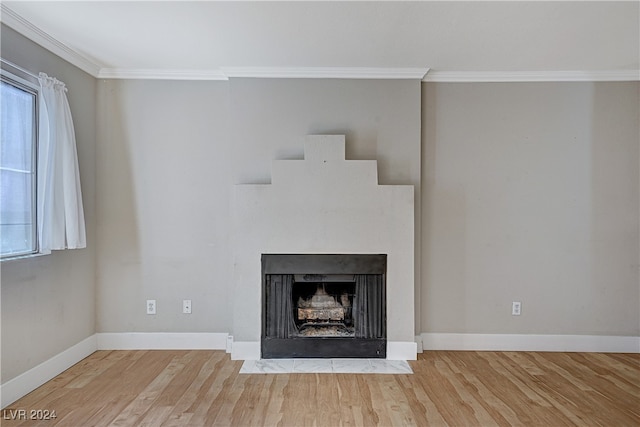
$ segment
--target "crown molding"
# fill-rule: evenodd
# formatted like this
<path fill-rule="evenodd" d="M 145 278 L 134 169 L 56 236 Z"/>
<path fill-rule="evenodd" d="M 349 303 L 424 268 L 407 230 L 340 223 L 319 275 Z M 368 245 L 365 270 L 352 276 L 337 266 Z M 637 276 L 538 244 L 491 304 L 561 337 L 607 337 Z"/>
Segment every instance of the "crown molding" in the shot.
<path fill-rule="evenodd" d="M 428 72 L 430 68 L 386 68 L 364 67 L 223 67 L 222 70 L 224 74 L 231 78 L 306 78 L 329 79 L 415 79 L 422 80 Z"/>
<path fill-rule="evenodd" d="M 640 81 L 640 70 L 563 71 L 431 71 L 427 68 L 378 68 L 356 67 L 223 67 L 214 69 L 130 69 L 102 68 L 93 76 L 104 79 L 194 80 L 227 80 L 231 78 L 264 78 L 321 79 L 415 79 L 425 82 L 565 82 L 600 82 L 623 81 Z"/>
<path fill-rule="evenodd" d="M 103 79 L 137 79 L 160 80 L 228 80 L 228 76 L 218 69 L 206 70 L 172 69 L 127 69 L 103 68 L 98 72 L 97 77 Z"/>
<path fill-rule="evenodd" d="M 640 81 L 640 70 L 609 70 L 587 71 L 444 71 L 432 70 L 421 80 L 424 82 L 592 82 L 615 81 Z"/>
<path fill-rule="evenodd" d="M 222 67 L 217 69 L 205 70 L 193 70 L 185 69 L 181 70 L 143 69 L 112 69 L 104 68 L 99 71 L 98 78 L 111 79 L 152 79 L 175 80 L 227 80 L 231 78 L 300 78 L 323 79 L 413 79 L 422 80 L 428 71 L 428 68 L 376 68 L 354 67 L 227 67 Z"/>
<path fill-rule="evenodd" d="M 85 56 L 77 52 L 20 16 L 4 4 L 0 4 L 0 21 L 17 32 L 58 56 L 96 78 L 97 77 L 101 66 Z"/>

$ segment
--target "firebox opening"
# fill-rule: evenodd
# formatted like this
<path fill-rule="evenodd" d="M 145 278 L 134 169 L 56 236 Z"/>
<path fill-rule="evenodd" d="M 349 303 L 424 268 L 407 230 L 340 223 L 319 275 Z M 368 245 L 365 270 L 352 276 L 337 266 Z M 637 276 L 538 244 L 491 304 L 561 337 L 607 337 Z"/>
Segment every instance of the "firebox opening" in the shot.
<path fill-rule="evenodd" d="M 355 280 L 350 282 L 294 282 L 292 289 L 292 296 L 295 322 L 297 331 L 296 336 L 301 337 L 355 337 L 355 332 L 352 314 L 352 309 L 355 292 Z"/>
<path fill-rule="evenodd" d="M 262 358 L 305 357 L 365 357 L 386 358 L 386 255 L 350 254 L 341 255 L 279 254 L 263 254 L 263 325 L 261 345 Z"/>

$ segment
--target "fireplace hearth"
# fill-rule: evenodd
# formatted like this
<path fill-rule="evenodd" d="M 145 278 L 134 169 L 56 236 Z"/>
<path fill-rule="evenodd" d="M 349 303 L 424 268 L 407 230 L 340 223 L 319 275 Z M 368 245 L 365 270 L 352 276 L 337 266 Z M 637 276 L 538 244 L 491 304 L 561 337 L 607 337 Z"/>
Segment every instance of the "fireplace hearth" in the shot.
<path fill-rule="evenodd" d="M 262 330 L 261 355 L 262 359 L 279 358 L 386 358 L 386 255 L 356 254 L 262 254 L 262 261 Z"/>

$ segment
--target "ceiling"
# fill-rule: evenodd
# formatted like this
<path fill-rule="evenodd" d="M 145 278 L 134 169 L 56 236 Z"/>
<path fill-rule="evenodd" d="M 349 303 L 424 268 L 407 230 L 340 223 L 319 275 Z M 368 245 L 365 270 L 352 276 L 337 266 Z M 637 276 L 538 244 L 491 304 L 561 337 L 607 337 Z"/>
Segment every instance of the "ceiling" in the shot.
<path fill-rule="evenodd" d="M 371 2 L 367 1 L 334 2 L 330 1 L 311 2 L 129 1 L 2 1 L 2 22 L 54 51 L 97 77 L 126 78 L 156 78 L 169 76 L 175 78 L 223 78 L 240 75 L 285 76 L 336 72 L 360 74 L 422 75 L 430 68 L 429 75 L 451 80 L 456 76 L 494 76 L 504 80 L 511 76 L 570 76 L 589 75 L 626 76 L 639 81 L 640 30 L 638 1 L 502 2 L 474 1 Z"/>

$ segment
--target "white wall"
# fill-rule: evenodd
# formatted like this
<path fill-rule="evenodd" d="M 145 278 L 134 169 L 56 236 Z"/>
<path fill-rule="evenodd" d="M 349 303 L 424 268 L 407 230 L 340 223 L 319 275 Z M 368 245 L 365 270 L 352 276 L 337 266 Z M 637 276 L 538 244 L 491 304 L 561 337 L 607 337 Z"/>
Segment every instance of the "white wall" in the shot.
<path fill-rule="evenodd" d="M 66 83 L 68 90 L 68 98 L 74 121 L 87 234 L 87 249 L 65 251 L 55 251 L 50 255 L 35 258 L 1 262 L 1 334 L 2 384 L 94 334 L 95 330 L 95 251 L 96 245 L 95 222 L 96 213 L 95 206 L 95 129 L 96 80 L 3 25 L 1 31 L 2 57 L 24 68 L 36 73 L 42 71 Z"/>
<path fill-rule="evenodd" d="M 639 233 L 639 83 L 423 84 L 423 270 L 422 332 L 608 335 L 640 335 Z M 511 317 L 511 301 L 522 301 L 522 316 Z"/>

